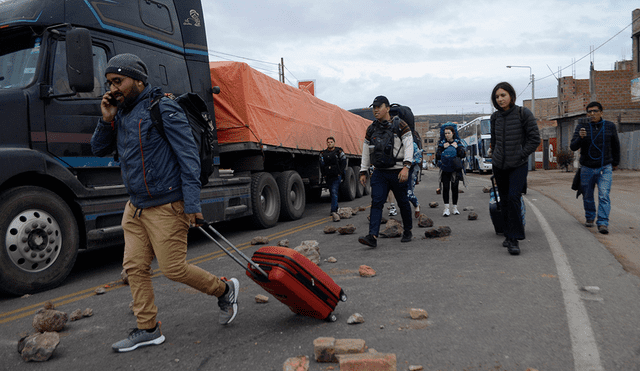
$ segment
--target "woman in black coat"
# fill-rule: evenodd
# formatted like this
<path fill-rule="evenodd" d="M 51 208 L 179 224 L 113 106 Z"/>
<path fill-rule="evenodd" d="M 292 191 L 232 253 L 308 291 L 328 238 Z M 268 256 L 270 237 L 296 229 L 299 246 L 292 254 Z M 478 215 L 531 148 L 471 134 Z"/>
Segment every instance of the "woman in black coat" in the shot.
<path fill-rule="evenodd" d="M 515 255 L 521 254 L 518 241 L 525 239 L 524 222 L 522 216 L 521 194 L 525 191 L 529 156 L 534 153 L 540 142 L 540 137 L 536 119 L 529 109 L 515 105 L 516 96 L 514 88 L 508 82 L 501 82 L 494 87 L 491 98 L 493 104 L 497 111 L 491 115 L 491 141 L 492 167 L 498 190 L 503 219 L 505 240 L 502 245 L 507 247 L 510 254 Z"/>

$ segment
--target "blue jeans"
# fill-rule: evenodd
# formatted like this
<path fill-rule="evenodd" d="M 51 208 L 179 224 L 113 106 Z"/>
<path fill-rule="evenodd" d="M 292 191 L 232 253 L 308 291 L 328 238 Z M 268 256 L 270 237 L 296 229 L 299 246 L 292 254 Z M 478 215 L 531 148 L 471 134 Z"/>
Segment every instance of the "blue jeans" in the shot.
<path fill-rule="evenodd" d="M 503 222 L 503 230 L 505 238 L 522 240 L 525 239 L 525 232 L 522 214 L 521 196 L 525 188 L 528 171 L 528 163 L 519 167 L 507 169 L 492 168 L 500 197 L 500 204 L 502 212 Z"/>
<path fill-rule="evenodd" d="M 419 165 L 413 165 L 410 170 L 408 183 L 408 189 L 407 193 L 408 199 L 414 207 L 418 207 L 419 203 L 414 191 L 420 169 Z"/>
<path fill-rule="evenodd" d="M 331 178 L 327 179 L 327 183 L 329 186 L 329 190 L 331 198 L 331 212 L 337 212 L 338 210 L 338 199 L 339 187 L 341 183 L 341 177 L 340 175 L 336 178 Z"/>
<path fill-rule="evenodd" d="M 402 217 L 404 232 L 411 231 L 412 227 L 411 207 L 407 196 L 409 181 L 400 183 L 398 177 L 400 170 L 374 170 L 371 176 L 371 195 L 372 201 L 370 215 L 369 234 L 378 236 L 380 227 L 383 209 L 390 189 L 393 192 Z"/>
<path fill-rule="evenodd" d="M 583 196 L 583 202 L 586 220 L 596 220 L 597 215 L 596 225 L 601 225 L 608 226 L 609 218 L 609 214 L 611 209 L 610 198 L 610 193 L 612 181 L 612 165 L 611 164 L 598 168 L 591 168 L 584 166 L 581 167 L 581 181 Z M 598 206 L 596 215 L 596 207 L 594 197 L 594 193 L 596 184 L 598 188 Z"/>

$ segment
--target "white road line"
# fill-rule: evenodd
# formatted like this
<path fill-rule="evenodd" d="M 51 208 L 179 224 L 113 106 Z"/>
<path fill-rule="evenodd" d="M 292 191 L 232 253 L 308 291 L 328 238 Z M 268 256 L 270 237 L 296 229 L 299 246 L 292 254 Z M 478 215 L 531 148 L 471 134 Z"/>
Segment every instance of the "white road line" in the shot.
<path fill-rule="evenodd" d="M 601 363 L 598 348 L 586 309 L 580 297 L 577 284 L 571 268 L 561 244 L 544 217 L 531 201 L 525 198 L 525 201 L 536 216 L 544 232 L 552 252 L 553 256 L 555 262 L 562 291 L 567 315 L 574 360 L 574 369 L 577 371 L 603 371 L 604 369 Z"/>

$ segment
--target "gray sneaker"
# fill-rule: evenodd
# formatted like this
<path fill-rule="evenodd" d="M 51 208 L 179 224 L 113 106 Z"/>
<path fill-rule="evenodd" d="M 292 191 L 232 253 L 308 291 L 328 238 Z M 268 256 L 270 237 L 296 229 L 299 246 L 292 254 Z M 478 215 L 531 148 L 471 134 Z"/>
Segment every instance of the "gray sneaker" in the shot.
<path fill-rule="evenodd" d="M 127 352 L 132 351 L 142 346 L 155 345 L 162 344 L 165 340 L 165 338 L 161 331 L 161 323 L 158 321 L 155 331 L 149 332 L 136 328 L 131 331 L 127 338 L 118 342 L 113 344 L 112 347 L 113 351 L 118 352 Z"/>
<path fill-rule="evenodd" d="M 236 278 L 232 278 L 226 282 L 229 288 L 228 293 L 218 298 L 218 306 L 220 307 L 219 324 L 226 325 L 233 321 L 237 315 L 238 305 L 237 306 L 239 287 L 240 287 L 239 282 Z"/>

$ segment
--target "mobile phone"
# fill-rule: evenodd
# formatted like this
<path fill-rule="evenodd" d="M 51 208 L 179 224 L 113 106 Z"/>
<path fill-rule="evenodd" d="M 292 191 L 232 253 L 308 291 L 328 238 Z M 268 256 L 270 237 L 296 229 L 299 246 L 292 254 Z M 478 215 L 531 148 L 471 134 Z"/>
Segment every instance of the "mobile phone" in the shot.
<path fill-rule="evenodd" d="M 113 106 L 117 106 L 118 104 L 118 102 L 110 93 L 107 99 L 108 103 Z"/>

